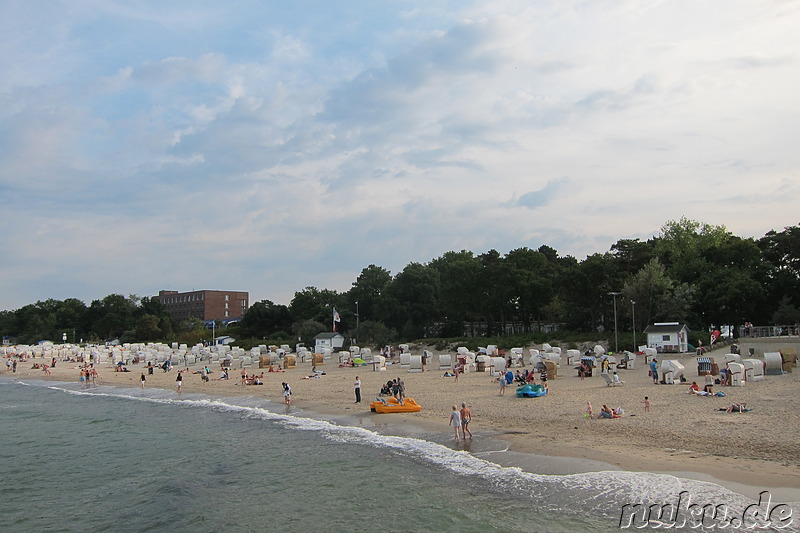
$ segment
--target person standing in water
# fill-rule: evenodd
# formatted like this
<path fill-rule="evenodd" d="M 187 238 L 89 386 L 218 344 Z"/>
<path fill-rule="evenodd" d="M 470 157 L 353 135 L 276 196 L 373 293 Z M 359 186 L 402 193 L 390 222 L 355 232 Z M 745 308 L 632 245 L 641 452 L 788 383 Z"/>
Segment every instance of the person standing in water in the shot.
<path fill-rule="evenodd" d="M 471 413 L 470 409 L 466 406 L 465 402 L 462 402 L 461 407 L 460 413 L 462 437 L 465 441 L 468 433 L 471 440 L 474 436 L 469 428 L 469 424 L 471 420 Z"/>
<path fill-rule="evenodd" d="M 291 388 L 288 383 L 284 382 L 282 383 L 283 389 L 283 395 L 287 406 L 290 405 L 291 401 Z"/>
<path fill-rule="evenodd" d="M 460 441 L 459 437 L 459 433 L 461 426 L 461 420 L 460 413 L 456 405 L 452 405 L 452 411 L 450 417 L 449 423 L 454 429 L 454 435 L 455 433 L 454 441 L 459 442 Z"/>

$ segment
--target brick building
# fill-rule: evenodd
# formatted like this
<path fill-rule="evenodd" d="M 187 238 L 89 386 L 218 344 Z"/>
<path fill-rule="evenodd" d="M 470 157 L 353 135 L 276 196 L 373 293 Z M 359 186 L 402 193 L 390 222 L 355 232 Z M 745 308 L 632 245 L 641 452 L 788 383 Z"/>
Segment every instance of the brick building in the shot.
<path fill-rule="evenodd" d="M 214 320 L 227 321 L 242 319 L 249 306 L 249 293 L 236 291 L 203 290 L 187 292 L 183 292 L 160 290 L 157 297 L 175 320 L 179 321 L 194 317 L 204 321 Z"/>

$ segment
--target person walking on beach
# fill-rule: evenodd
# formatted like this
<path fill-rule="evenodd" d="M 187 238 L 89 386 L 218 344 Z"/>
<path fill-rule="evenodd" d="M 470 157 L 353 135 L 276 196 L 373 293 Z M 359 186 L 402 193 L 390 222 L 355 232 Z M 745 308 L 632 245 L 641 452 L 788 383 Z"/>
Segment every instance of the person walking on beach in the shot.
<path fill-rule="evenodd" d="M 467 432 L 471 440 L 473 438 L 473 434 L 469 428 L 469 424 L 471 420 L 471 413 L 470 409 L 466 406 L 465 402 L 462 402 L 461 407 L 460 413 L 462 437 L 465 441 Z"/>
<path fill-rule="evenodd" d="M 651 403 L 648 396 L 645 396 L 643 403 L 644 405 L 644 412 L 649 412 Z"/>
<path fill-rule="evenodd" d="M 354 385 L 355 399 L 355 403 L 361 403 L 361 382 L 358 376 L 356 376 Z"/>
<path fill-rule="evenodd" d="M 290 405 L 291 401 L 291 389 L 288 383 L 284 382 L 282 383 L 283 389 L 283 395 L 287 406 Z"/>
<path fill-rule="evenodd" d="M 144 388 L 145 386 L 145 382 L 146 380 L 144 372 L 143 373 L 142 371 L 140 380 L 141 384 L 141 388 Z"/>
<path fill-rule="evenodd" d="M 501 375 L 499 379 L 500 386 L 500 390 L 499 394 L 504 396 L 505 392 L 507 383 L 504 375 Z"/>
<path fill-rule="evenodd" d="M 454 439 L 457 443 L 460 441 L 459 437 L 459 433 L 461 426 L 460 413 L 456 405 L 452 405 L 452 411 L 450 417 L 449 423 L 454 429 L 454 433 L 455 435 Z"/>
<path fill-rule="evenodd" d="M 178 373 L 176 378 L 177 390 L 178 394 L 182 394 L 182 379 L 183 381 L 182 375 L 182 371 L 178 371 Z"/>

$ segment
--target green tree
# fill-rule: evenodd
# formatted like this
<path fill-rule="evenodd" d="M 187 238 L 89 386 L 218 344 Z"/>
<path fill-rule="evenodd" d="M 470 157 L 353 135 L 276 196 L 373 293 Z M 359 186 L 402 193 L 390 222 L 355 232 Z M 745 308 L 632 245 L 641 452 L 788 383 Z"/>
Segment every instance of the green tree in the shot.
<path fill-rule="evenodd" d="M 274 333 L 282 330 L 289 331 L 291 327 L 292 323 L 291 315 L 287 306 L 273 303 L 271 300 L 263 300 L 252 305 L 247 311 L 239 324 L 239 330 L 242 336 L 263 339 L 268 337 Z"/>
<path fill-rule="evenodd" d="M 346 293 L 347 307 L 347 312 L 354 313 L 357 307 L 361 322 L 368 320 L 374 320 L 381 315 L 386 315 L 381 310 L 384 296 L 392 281 L 391 272 L 381 267 L 371 264 L 363 269 L 358 277 L 353 283 L 351 289 Z M 345 309 L 339 309 L 341 314 Z"/>
<path fill-rule="evenodd" d="M 761 251 L 766 271 L 765 294 L 765 300 L 774 306 L 776 302 L 780 302 L 774 312 L 780 311 L 780 317 L 788 307 L 800 308 L 800 226 L 785 227 L 781 232 L 770 231 L 763 237 L 757 241 L 757 245 Z M 767 323 L 774 316 L 768 316 L 771 309 L 767 306 L 765 316 L 752 317 L 749 320 L 755 323 Z M 785 304 L 784 299 L 788 300 Z"/>
<path fill-rule="evenodd" d="M 459 252 L 448 251 L 440 257 L 430 262 L 429 266 L 438 272 L 440 283 L 440 301 L 441 319 L 444 325 L 440 335 L 449 336 L 460 336 L 464 334 L 464 322 L 472 323 L 481 316 L 479 287 L 479 278 L 482 267 L 480 261 L 469 251 L 463 250 Z"/>
<path fill-rule="evenodd" d="M 314 337 L 321 333 L 329 330 L 329 327 L 320 322 L 311 320 L 306 320 L 295 323 L 294 329 L 294 333 L 307 347 L 314 348 Z"/>
<path fill-rule="evenodd" d="M 292 318 L 295 322 L 309 320 L 319 322 L 325 324 L 332 324 L 333 307 L 341 306 L 342 298 L 336 291 L 325 289 L 320 290 L 315 287 L 307 287 L 303 290 L 295 293 L 289 307 Z"/>
<path fill-rule="evenodd" d="M 148 314 L 144 314 L 139 317 L 136 327 L 134 336 L 136 341 L 142 342 L 153 341 L 157 341 L 162 339 L 162 332 L 159 326 L 160 319 L 156 316 Z"/>
<path fill-rule="evenodd" d="M 387 326 L 397 329 L 404 338 L 421 338 L 426 336 L 428 329 L 439 316 L 439 274 L 434 268 L 417 263 L 409 263 L 393 280 L 387 291 L 387 301 L 390 307 L 384 311 L 388 314 Z"/>

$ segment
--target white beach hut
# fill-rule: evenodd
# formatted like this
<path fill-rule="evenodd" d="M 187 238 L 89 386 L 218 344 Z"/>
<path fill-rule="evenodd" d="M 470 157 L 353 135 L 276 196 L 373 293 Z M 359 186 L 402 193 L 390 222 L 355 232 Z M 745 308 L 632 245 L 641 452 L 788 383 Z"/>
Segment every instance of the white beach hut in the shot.
<path fill-rule="evenodd" d="M 410 355 L 410 367 L 408 371 L 414 373 L 423 372 L 422 359 L 422 355 Z"/>
<path fill-rule="evenodd" d="M 684 365 L 676 360 L 662 360 L 660 368 L 660 373 L 665 384 L 674 384 L 676 381 L 680 383 L 680 377 L 684 375 L 685 369 Z"/>
<path fill-rule="evenodd" d="M 505 372 L 506 362 L 505 358 L 501 357 L 491 357 L 489 365 L 490 371 L 491 376 L 504 373 Z"/>
<path fill-rule="evenodd" d="M 569 365 L 577 364 L 581 358 L 581 354 L 580 350 L 574 349 L 568 349 L 566 352 L 566 364 Z"/>
<path fill-rule="evenodd" d="M 510 356 L 512 361 L 512 365 L 517 366 L 524 366 L 524 349 L 521 347 L 515 347 L 510 349 Z"/>
<path fill-rule="evenodd" d="M 728 364 L 728 368 L 730 375 L 731 386 L 736 386 L 740 387 L 745 385 L 745 367 L 740 363 L 732 362 Z"/>
<path fill-rule="evenodd" d="M 737 354 L 730 353 L 723 356 L 723 363 L 730 363 L 732 362 L 737 363 L 741 363 L 741 355 Z"/>
<path fill-rule="evenodd" d="M 765 379 L 764 369 L 765 361 L 758 359 L 743 359 L 742 364 L 745 370 L 745 380 L 748 382 L 760 381 Z"/>
<path fill-rule="evenodd" d="M 605 349 L 601 344 L 600 346 L 599 344 L 594 346 L 593 350 L 595 354 L 596 357 L 598 357 L 605 353 Z"/>
<path fill-rule="evenodd" d="M 765 375 L 779 375 L 783 374 L 783 360 L 780 352 L 767 352 L 764 354 L 765 368 Z"/>
<path fill-rule="evenodd" d="M 449 354 L 439 354 L 438 358 L 439 362 L 439 370 L 448 370 L 452 368 L 452 356 Z"/>
<path fill-rule="evenodd" d="M 373 370 L 380 371 L 386 371 L 386 358 L 381 355 L 373 355 L 371 364 L 373 365 Z"/>
<path fill-rule="evenodd" d="M 400 355 L 400 366 L 403 368 L 410 368 L 411 362 L 411 356 L 410 352 L 402 352 Z"/>

